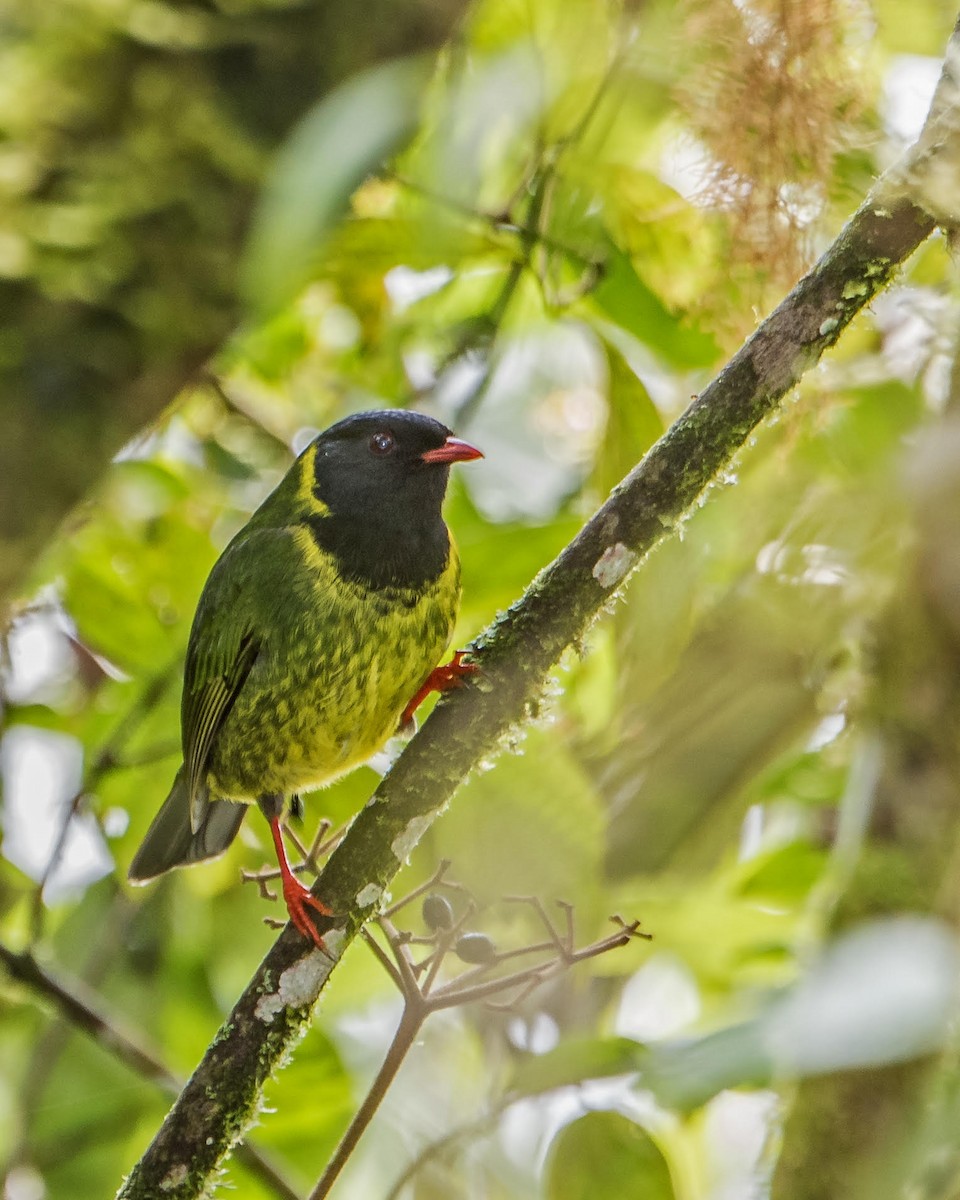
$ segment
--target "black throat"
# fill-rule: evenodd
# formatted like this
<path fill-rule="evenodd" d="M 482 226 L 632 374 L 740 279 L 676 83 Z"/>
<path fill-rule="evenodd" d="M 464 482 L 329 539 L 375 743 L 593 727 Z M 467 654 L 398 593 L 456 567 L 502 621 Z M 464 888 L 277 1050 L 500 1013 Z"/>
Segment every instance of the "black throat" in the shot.
<path fill-rule="evenodd" d="M 391 410 L 348 417 L 317 439 L 313 462 L 312 491 L 324 515 L 303 514 L 319 549 L 332 555 L 343 578 L 374 590 L 401 589 L 411 593 L 420 591 L 439 577 L 449 561 L 450 539 L 441 511 L 449 474 L 449 463 L 424 460 L 424 452 L 442 446 L 450 432 L 443 425 L 419 414 Z M 382 438 L 387 449 L 378 449 L 377 440 Z"/>
<path fill-rule="evenodd" d="M 443 519 L 439 515 L 429 523 L 406 523 L 374 517 L 355 518 L 331 514 L 309 518 L 307 522 L 317 547 L 332 555 L 341 575 L 352 582 L 375 589 L 410 589 L 419 591 L 436 580 L 447 565 L 450 549 L 449 534 Z"/>

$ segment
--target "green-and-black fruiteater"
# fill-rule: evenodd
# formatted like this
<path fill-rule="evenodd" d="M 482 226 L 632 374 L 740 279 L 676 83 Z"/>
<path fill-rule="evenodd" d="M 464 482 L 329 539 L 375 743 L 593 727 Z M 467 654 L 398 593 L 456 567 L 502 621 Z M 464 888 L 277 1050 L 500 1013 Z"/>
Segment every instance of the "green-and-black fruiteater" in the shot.
<path fill-rule="evenodd" d="M 412 412 L 387 410 L 357 414 L 337 423 L 314 440 L 218 559 L 203 589 L 189 638 L 181 707 L 183 766 L 130 866 L 130 879 L 144 882 L 170 869 L 219 855 L 234 839 L 249 803 L 257 802 L 269 822 L 279 861 L 285 902 L 296 928 L 323 946 L 308 910 L 330 912 L 296 879 L 287 862 L 280 825 L 285 803 L 301 791 L 328 783 L 374 754 L 431 690 L 454 686 L 469 668 L 458 655 L 445 667 L 436 667 L 450 640 L 460 602 L 459 559 L 441 513 L 450 464 L 482 457 L 480 452 L 429 417 Z"/>

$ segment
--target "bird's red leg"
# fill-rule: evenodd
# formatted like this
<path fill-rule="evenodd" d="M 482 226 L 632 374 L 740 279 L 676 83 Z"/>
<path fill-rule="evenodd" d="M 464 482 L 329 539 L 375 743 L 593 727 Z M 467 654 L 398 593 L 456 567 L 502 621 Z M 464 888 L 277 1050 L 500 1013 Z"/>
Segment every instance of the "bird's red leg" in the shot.
<path fill-rule="evenodd" d="M 283 896 L 291 921 L 304 937 L 312 941 L 322 950 L 326 950 L 323 940 L 306 910 L 312 909 L 322 915 L 331 916 L 333 911 L 311 893 L 309 889 L 298 880 L 291 869 L 287 857 L 283 840 L 279 814 L 268 818 L 277 855 L 281 876 Z"/>
<path fill-rule="evenodd" d="M 478 665 L 463 660 L 468 652 L 463 650 L 457 650 L 449 663 L 437 666 L 431 672 L 423 684 L 404 709 L 400 722 L 402 728 L 412 720 L 416 710 L 432 691 L 445 692 L 462 686 L 464 677 L 477 673 L 479 669 Z"/>

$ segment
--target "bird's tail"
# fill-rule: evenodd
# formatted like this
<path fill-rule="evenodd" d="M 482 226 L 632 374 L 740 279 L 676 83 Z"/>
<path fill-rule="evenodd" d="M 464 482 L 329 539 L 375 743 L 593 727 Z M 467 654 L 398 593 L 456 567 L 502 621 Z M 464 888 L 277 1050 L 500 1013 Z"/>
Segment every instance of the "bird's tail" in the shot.
<path fill-rule="evenodd" d="M 184 772 L 182 767 L 177 775 L 170 793 L 151 825 L 128 870 L 128 878 L 135 883 L 145 882 L 173 868 L 215 857 L 224 851 L 236 836 L 246 810 L 245 804 L 219 799 L 209 800 L 197 832 L 191 830 L 189 797 Z"/>

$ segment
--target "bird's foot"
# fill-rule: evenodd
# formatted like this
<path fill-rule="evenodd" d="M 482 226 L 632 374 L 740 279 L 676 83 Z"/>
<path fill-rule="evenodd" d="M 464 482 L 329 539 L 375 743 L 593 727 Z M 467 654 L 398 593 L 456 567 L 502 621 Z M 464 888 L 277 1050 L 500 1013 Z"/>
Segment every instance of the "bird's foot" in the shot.
<path fill-rule="evenodd" d="M 310 910 L 324 916 L 331 916 L 333 911 L 317 897 L 291 873 L 284 876 L 282 883 L 284 901 L 292 923 L 303 936 L 314 943 L 317 947 L 326 953 L 326 948 L 322 938 L 310 916 Z"/>
<path fill-rule="evenodd" d="M 290 919 L 299 932 L 329 956 L 322 938 L 310 916 L 310 910 L 325 916 L 333 915 L 331 909 L 311 893 L 309 889 L 299 881 L 290 866 L 284 846 L 279 811 L 283 806 L 271 802 L 272 797 L 266 796 L 259 801 L 261 809 L 268 813 L 268 819 L 277 855 L 284 900 Z"/>
<path fill-rule="evenodd" d="M 449 663 L 440 665 L 433 669 L 419 690 L 409 702 L 404 710 L 400 720 L 400 728 L 403 729 L 413 721 L 415 711 L 432 691 L 443 693 L 463 686 L 464 678 L 478 673 L 480 669 L 478 665 L 464 661 L 469 651 L 457 650 Z"/>

